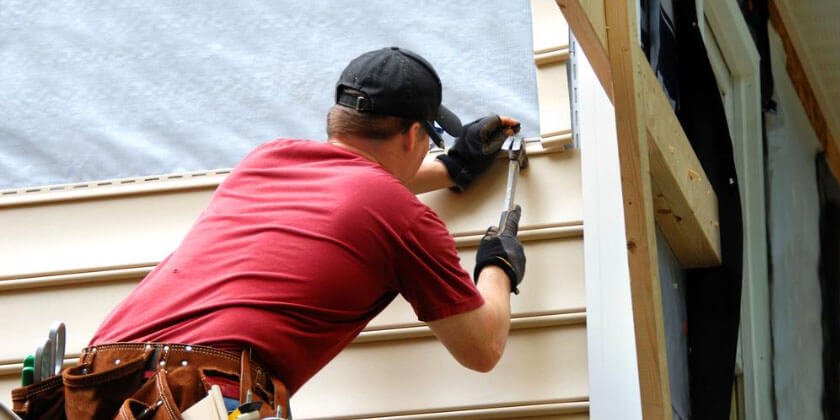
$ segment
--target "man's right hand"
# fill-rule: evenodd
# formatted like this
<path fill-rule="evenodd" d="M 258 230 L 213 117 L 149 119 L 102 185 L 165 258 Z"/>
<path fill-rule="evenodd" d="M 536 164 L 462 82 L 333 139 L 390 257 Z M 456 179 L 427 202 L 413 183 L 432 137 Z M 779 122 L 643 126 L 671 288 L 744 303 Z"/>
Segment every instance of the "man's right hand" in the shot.
<path fill-rule="evenodd" d="M 464 126 L 462 134 L 458 137 L 453 145 L 446 154 L 437 157 L 443 163 L 450 177 L 459 190 L 464 190 L 477 177 L 484 173 L 490 167 L 506 138 L 515 134 L 519 131 L 519 122 L 512 118 L 492 115 L 474 121 Z"/>
<path fill-rule="evenodd" d="M 510 281 L 510 289 L 512 293 L 519 294 L 518 287 L 524 277 L 526 261 L 523 247 L 517 237 L 518 225 L 521 214 L 521 208 L 517 205 L 515 209 L 506 214 L 505 229 L 499 233 L 495 227 L 490 227 L 482 239 L 477 252 L 474 279 L 478 280 L 481 270 L 488 265 L 496 265 L 504 270 Z"/>

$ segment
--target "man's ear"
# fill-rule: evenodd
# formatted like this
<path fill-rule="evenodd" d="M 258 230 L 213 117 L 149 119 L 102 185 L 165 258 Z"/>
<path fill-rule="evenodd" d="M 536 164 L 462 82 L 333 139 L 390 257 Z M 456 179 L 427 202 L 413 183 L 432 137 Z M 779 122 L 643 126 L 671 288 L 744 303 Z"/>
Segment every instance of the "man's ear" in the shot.
<path fill-rule="evenodd" d="M 425 130 L 419 122 L 413 122 L 409 128 L 404 137 L 404 141 L 403 146 L 407 151 L 411 151 L 420 144 L 420 140 L 422 140 L 425 133 Z"/>

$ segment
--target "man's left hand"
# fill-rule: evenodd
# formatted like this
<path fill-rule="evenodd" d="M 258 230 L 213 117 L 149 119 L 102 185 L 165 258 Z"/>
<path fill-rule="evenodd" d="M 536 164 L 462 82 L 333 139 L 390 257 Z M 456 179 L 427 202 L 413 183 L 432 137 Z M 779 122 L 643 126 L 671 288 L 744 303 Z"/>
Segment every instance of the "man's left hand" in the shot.
<path fill-rule="evenodd" d="M 506 138 L 515 134 L 519 131 L 520 125 L 517 120 L 505 116 L 491 115 L 472 122 L 464 126 L 461 136 L 457 138 L 453 146 L 448 150 L 447 154 L 438 156 L 439 160 L 444 164 L 450 177 L 458 189 L 462 191 L 477 177 L 484 173 L 492 163 Z"/>

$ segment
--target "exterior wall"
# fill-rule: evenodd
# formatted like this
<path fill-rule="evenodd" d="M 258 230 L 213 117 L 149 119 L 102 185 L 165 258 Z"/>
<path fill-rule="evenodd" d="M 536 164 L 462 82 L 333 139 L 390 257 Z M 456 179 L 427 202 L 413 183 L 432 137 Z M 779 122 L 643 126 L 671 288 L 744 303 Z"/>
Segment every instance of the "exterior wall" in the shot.
<path fill-rule="evenodd" d="M 540 143 L 529 143 L 530 167 L 522 172 L 516 196 L 523 209 L 520 235 L 528 256 L 528 272 L 521 294 L 512 298 L 512 330 L 506 354 L 493 372 L 481 375 L 459 367 L 403 300 L 398 300 L 377 317 L 353 343 L 299 391 L 291 402 L 297 418 L 358 418 L 381 417 L 418 418 L 588 418 L 589 399 L 586 312 L 584 289 L 582 204 L 580 152 L 559 147 L 544 149 Z M 0 328 L 11 338 L 0 345 L 0 401 L 9 402 L 9 390 L 17 384 L 23 356 L 32 352 L 54 319 L 68 324 L 68 363 L 72 363 L 108 311 L 177 244 L 206 203 L 217 183 L 225 177 L 223 172 L 126 182 L 89 188 L 0 197 L 0 227 L 8 241 L 0 242 L 0 255 L 9 256 L 0 269 Z M 555 3 L 550 0 L 533 0 L 534 44 L 540 102 L 541 135 L 556 142 L 571 129 L 566 72 L 567 28 Z M 504 192 L 506 162 L 502 159 L 464 195 L 442 190 L 420 196 L 447 222 L 467 271 L 472 269 L 476 245 L 486 227 L 497 222 Z"/>
<path fill-rule="evenodd" d="M 771 306 L 773 350 L 774 392 L 778 419 L 822 419 L 821 400 L 823 389 L 821 303 L 818 272 L 819 254 L 819 202 L 816 176 L 815 157 L 819 149 L 819 143 L 811 127 L 785 70 L 785 53 L 778 35 L 770 28 L 770 46 L 778 112 L 766 114 L 768 151 L 767 156 L 767 169 L 769 181 L 768 225 L 771 257 Z"/>
<path fill-rule="evenodd" d="M 442 412 L 474 412 L 497 406 L 521 406 L 511 417 L 526 413 L 587 413 L 586 349 L 579 155 L 576 151 L 544 153 L 531 146 L 531 166 L 524 172 L 517 196 L 524 208 L 521 235 L 529 257 L 528 278 L 521 294 L 513 299 L 513 330 L 505 358 L 491 375 L 480 375 L 460 368 L 415 317 L 408 304 L 400 299 L 378 316 L 354 343 L 299 392 L 293 402 L 298 417 L 363 417 Z M 4 268 L 0 285 L 0 327 L 14 338 L 0 347 L 2 398 L 8 402 L 8 391 L 17 381 L 22 356 L 32 351 L 52 321 L 59 318 L 68 325 L 68 352 L 71 359 L 80 351 L 109 309 L 139 281 L 177 242 L 209 199 L 213 186 L 198 186 L 179 191 L 163 189 L 130 195 L 113 195 L 117 190 L 103 190 L 101 196 L 2 206 L 3 228 L 17 240 L 4 242 L 0 254 L 16 256 Z M 458 195 L 445 191 L 427 194 L 421 198 L 434 207 L 447 222 L 456 239 L 465 266 L 470 271 L 480 233 L 498 218 L 506 169 L 502 159 L 468 194 Z M 359 378 L 365 378 L 365 386 L 359 386 Z"/>

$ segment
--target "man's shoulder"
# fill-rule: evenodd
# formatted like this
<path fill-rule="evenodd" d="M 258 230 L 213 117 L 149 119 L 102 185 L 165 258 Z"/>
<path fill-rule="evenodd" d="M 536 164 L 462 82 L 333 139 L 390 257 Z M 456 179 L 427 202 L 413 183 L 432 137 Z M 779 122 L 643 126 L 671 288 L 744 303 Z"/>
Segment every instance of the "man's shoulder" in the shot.
<path fill-rule="evenodd" d="M 355 196 L 359 201 L 373 203 L 387 207 L 404 207 L 407 211 L 418 212 L 426 207 L 405 185 L 383 169 L 377 168 L 360 170 L 354 175 L 348 175 L 348 182 L 350 188 Z"/>
<path fill-rule="evenodd" d="M 280 149 L 297 149 L 301 151 L 310 150 L 324 150 L 326 143 L 319 141 L 306 139 L 286 138 L 277 138 L 265 142 L 255 147 L 251 152 L 252 154 Z"/>

